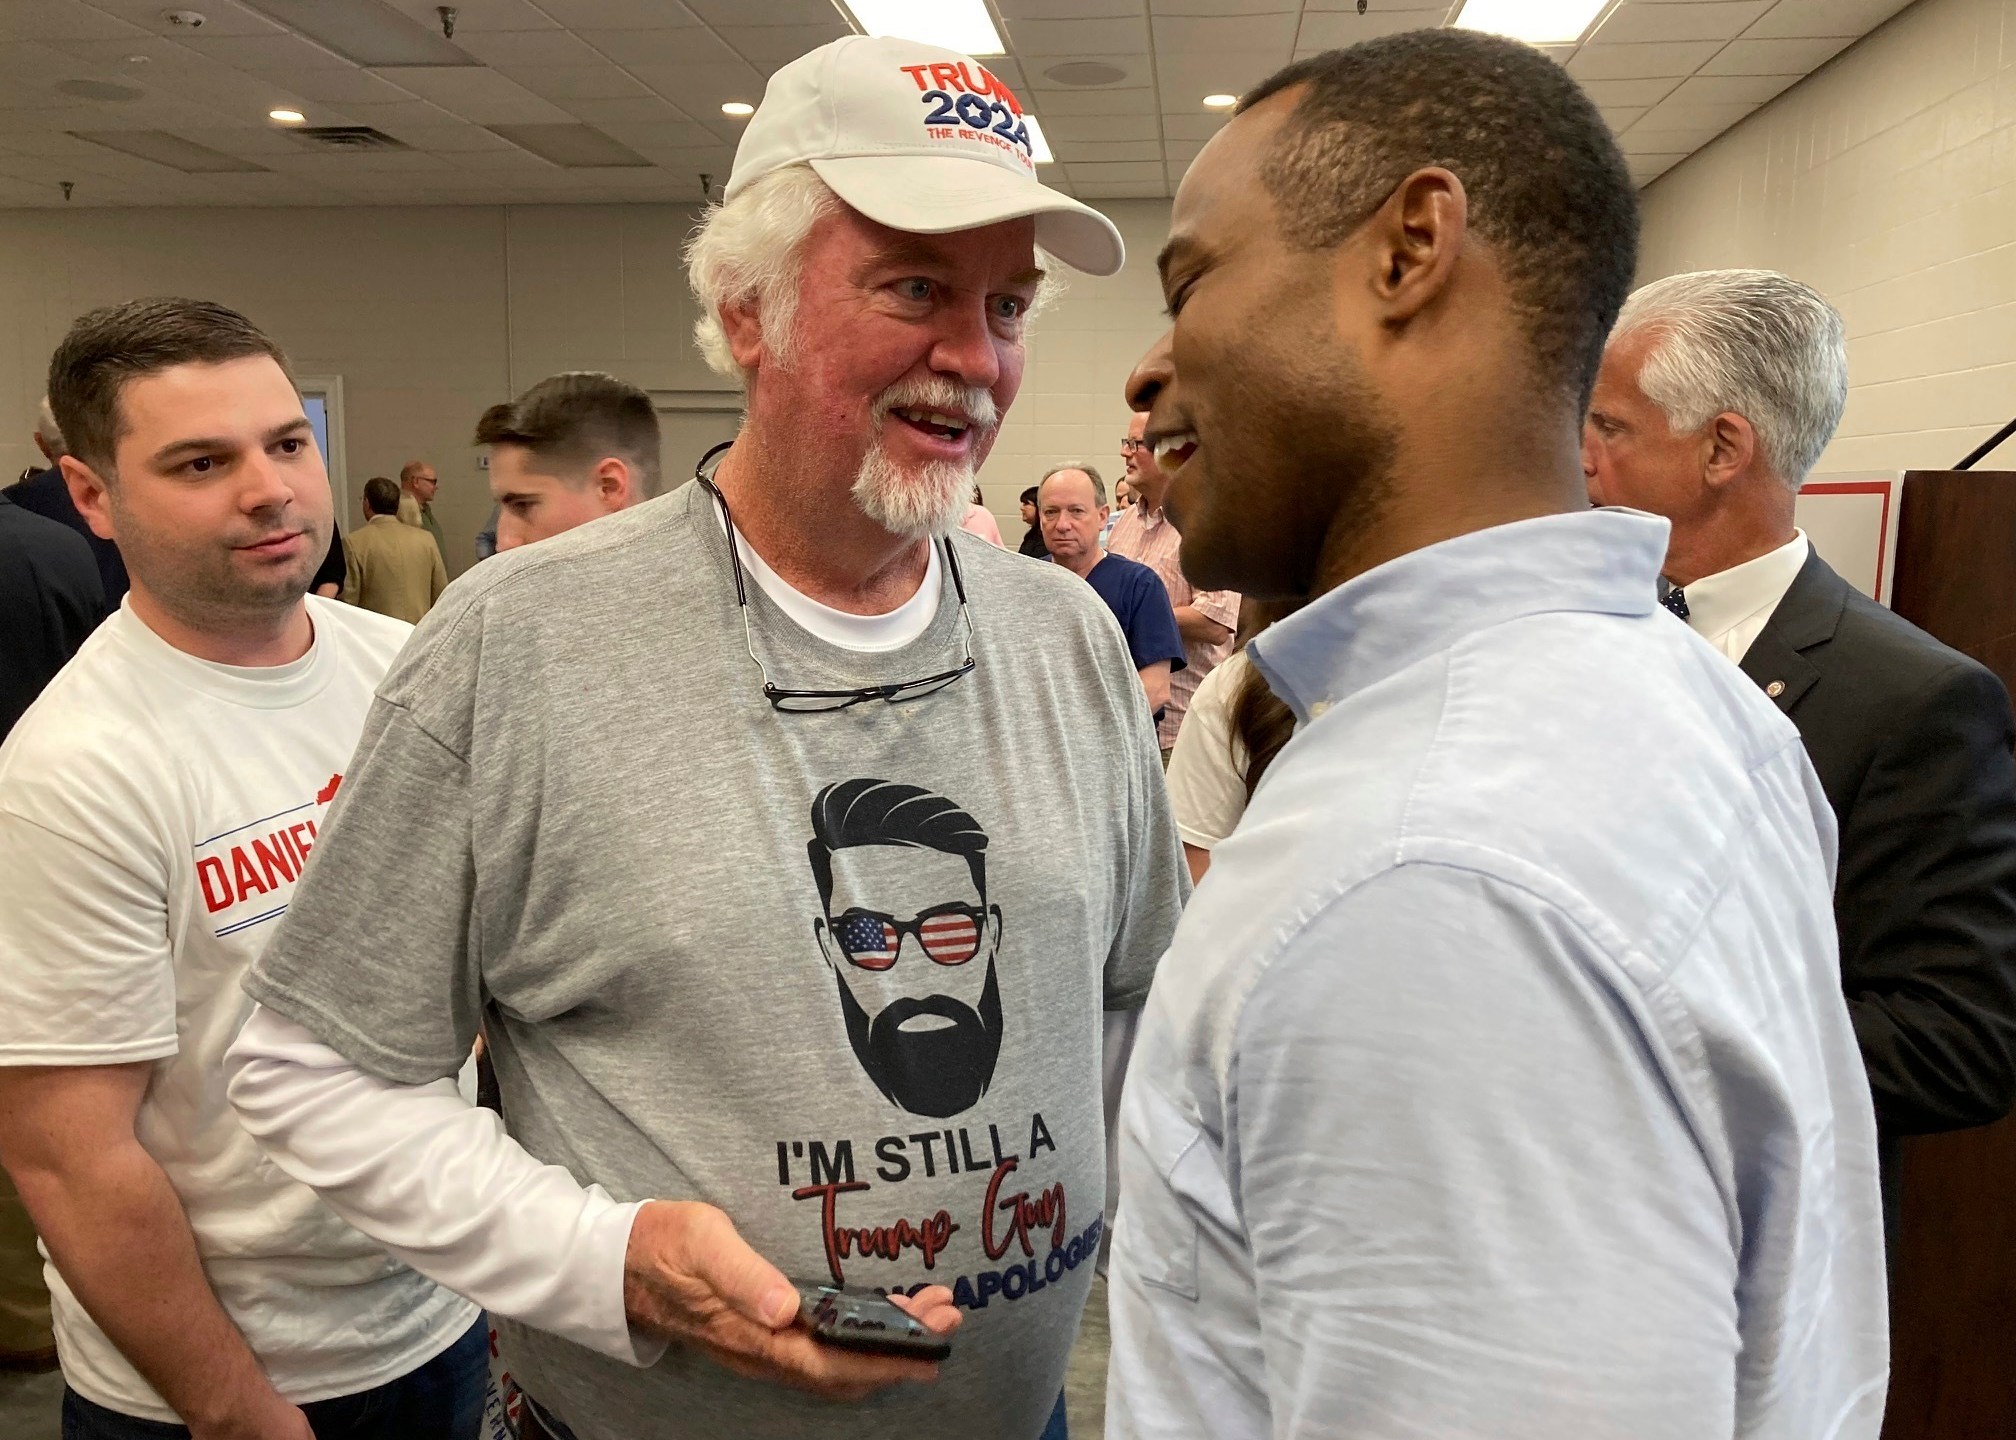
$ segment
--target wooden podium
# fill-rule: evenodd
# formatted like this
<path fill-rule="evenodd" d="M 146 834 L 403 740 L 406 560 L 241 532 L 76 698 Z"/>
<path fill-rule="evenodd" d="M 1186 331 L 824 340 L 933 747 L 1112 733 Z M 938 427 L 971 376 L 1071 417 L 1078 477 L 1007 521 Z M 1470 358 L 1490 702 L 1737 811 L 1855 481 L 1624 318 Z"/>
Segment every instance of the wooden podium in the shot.
<path fill-rule="evenodd" d="M 1986 1128 L 1907 1140 L 1903 1147 L 1901 1236 L 1892 1266 L 1893 1374 L 1883 1440 L 1998 1440 L 2016 1436 L 2016 1116 Z M 2016 471 L 1907 471 L 1901 485 L 1892 608 L 1931 634 L 1984 664 L 2016 691 Z"/>

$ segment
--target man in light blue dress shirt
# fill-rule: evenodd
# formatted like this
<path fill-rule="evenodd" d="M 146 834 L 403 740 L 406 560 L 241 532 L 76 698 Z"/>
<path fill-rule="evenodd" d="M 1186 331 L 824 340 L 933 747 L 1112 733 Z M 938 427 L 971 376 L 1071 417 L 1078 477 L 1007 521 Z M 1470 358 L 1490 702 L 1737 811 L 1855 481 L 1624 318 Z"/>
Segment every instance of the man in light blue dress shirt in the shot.
<path fill-rule="evenodd" d="M 1655 603 L 1666 522 L 1585 505 L 1577 433 L 1604 339 L 1633 277 L 1637 212 L 1627 171 L 1592 103 L 1539 51 L 1450 29 L 1394 36 L 1296 65 L 1249 97 L 1184 178 L 1161 268 L 1174 323 L 1129 382 L 1166 464 L 1192 581 L 1263 597 L 1317 597 L 1253 643 L 1254 662 L 1301 722 L 1187 911 L 1149 999 L 1121 1110 L 1121 1205 L 1113 1265 L 1109 1437 L 1374 1440 L 1875 1440 L 1888 1357 L 1872 1107 L 1840 990 L 1830 895 L 1835 825 L 1796 733 L 1748 679 Z"/>

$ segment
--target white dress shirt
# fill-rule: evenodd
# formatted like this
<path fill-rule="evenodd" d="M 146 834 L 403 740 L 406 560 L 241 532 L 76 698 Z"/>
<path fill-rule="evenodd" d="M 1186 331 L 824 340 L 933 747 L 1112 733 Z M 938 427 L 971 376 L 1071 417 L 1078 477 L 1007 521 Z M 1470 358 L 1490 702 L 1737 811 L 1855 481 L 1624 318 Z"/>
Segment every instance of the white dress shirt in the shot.
<path fill-rule="evenodd" d="M 1682 588 L 1690 627 L 1734 662 L 1740 663 L 1773 614 L 1806 562 L 1811 547 L 1804 533 L 1796 530 L 1793 539 L 1784 545 L 1727 570 L 1701 578 Z"/>
<path fill-rule="evenodd" d="M 1155 976 L 1121 1107 L 1122 1199 L 1112 1262 L 1107 1440 L 1876 1440 L 1888 1358 L 1874 1115 L 1840 983 L 1831 898 L 1836 823 L 1796 732 L 1748 679 L 1655 613 L 1654 579 L 1668 542 L 1666 521 L 1616 509 L 1511 523 L 1434 545 L 1356 577 L 1254 639 L 1248 653 L 1301 722 L 1197 891 Z"/>

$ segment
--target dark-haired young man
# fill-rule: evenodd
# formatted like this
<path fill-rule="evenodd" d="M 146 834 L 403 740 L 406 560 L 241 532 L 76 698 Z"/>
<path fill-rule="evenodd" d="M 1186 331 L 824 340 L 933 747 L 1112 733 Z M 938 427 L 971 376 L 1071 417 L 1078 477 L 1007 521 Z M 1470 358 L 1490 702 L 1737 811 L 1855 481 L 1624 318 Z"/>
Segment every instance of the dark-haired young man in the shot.
<path fill-rule="evenodd" d="M 501 551 L 546 539 L 655 495 L 660 478 L 660 430 L 655 410 L 647 393 L 613 376 L 597 372 L 565 372 L 540 381 L 513 402 L 493 406 L 478 420 L 474 440 L 490 447 L 489 488 L 499 508 L 495 522 L 496 550 Z"/>
<path fill-rule="evenodd" d="M 333 517 L 327 475 L 280 350 L 241 315 L 205 302 L 149 299 L 94 312 L 77 321 L 51 361 L 49 393 L 69 448 L 60 465 L 81 513 L 124 554 L 132 581 L 123 606 L 97 629 L 0 746 L 0 871 L 9 878 L 0 939 L 0 1154 L 46 1246 L 69 1440 L 196 1436 L 199 1440 L 474 1437 L 487 1378 L 487 1344 L 474 1307 L 395 1261 L 263 1159 L 226 1104 L 221 1057 L 251 1007 L 239 980 L 275 931 L 350 759 L 371 695 L 410 627 L 305 592 L 326 548 Z"/>
<path fill-rule="evenodd" d="M 1627 171 L 1593 104 L 1542 54 L 1508 41 L 1448 29 L 1395 36 L 1291 66 L 1248 98 L 1183 179 L 1161 268 L 1174 323 L 1129 382 L 1171 476 L 1185 568 L 1199 583 L 1310 603 L 1251 642 L 1254 661 L 1300 722 L 1184 918 L 1150 996 L 1123 1104 L 1108 1435 L 1248 1440 L 1260 1436 L 1872 1440 L 1880 1426 L 1887 1365 L 1873 1114 L 1840 990 L 1830 906 L 1833 819 L 1796 734 L 1752 683 L 1656 605 L 1665 521 L 1586 506 L 1578 431 L 1603 344 L 1632 278 L 1637 216 Z"/>

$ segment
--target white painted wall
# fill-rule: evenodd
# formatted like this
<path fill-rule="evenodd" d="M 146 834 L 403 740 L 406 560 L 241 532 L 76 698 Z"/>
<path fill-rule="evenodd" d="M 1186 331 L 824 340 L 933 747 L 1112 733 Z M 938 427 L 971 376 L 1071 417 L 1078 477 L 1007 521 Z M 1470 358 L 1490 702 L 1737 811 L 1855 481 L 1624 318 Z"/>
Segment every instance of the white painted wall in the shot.
<path fill-rule="evenodd" d="M 602 368 L 655 391 L 719 389 L 689 340 L 693 313 L 678 252 L 693 213 L 679 206 L 208 209 L 0 210 L 0 482 L 39 461 L 30 439 L 49 354 L 74 317 L 93 307 L 145 295 L 186 293 L 239 308 L 278 340 L 302 374 L 344 378 L 350 489 L 415 457 L 433 462 L 444 480 L 436 505 L 449 541 L 451 571 L 465 568 L 490 505 L 469 434 L 483 409 L 559 369 Z M 1011 545 L 1021 534 L 1015 497 L 1052 462 L 1088 456 L 1117 476 L 1125 374 L 1163 325 L 1152 260 L 1166 233 L 1167 201 L 1114 201 L 1108 206 L 1128 238 L 1129 269 L 1104 282 L 1073 275 L 1062 298 L 1037 323 L 1023 389 L 981 478 Z M 667 454 L 668 479 L 683 473 L 686 457 Z"/>
<path fill-rule="evenodd" d="M 1725 265 L 1775 268 L 1821 288 L 1843 312 L 1849 339 L 1851 391 L 1844 419 L 1820 471 L 1949 466 L 2016 412 L 2016 0 L 1920 0 L 1863 41 L 1654 183 L 1645 194 L 1641 279 Z M 1985 463 L 2016 467 L 2016 443 Z"/>

